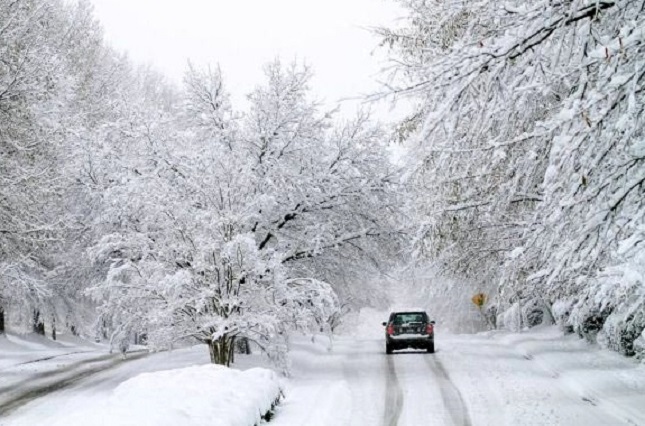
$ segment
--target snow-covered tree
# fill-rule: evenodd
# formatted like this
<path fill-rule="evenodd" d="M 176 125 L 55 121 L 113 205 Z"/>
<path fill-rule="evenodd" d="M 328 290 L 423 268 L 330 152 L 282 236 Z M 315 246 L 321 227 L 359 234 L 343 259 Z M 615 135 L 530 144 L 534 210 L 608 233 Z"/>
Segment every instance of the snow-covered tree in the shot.
<path fill-rule="evenodd" d="M 72 332 L 89 331 L 89 323 L 94 321 L 93 305 L 83 293 L 87 283 L 103 271 L 88 266 L 84 251 L 98 238 L 114 227 L 113 219 L 102 215 L 103 204 L 109 197 L 108 190 L 122 181 L 124 175 L 122 159 L 129 159 L 133 129 L 143 127 L 156 120 L 156 111 L 166 108 L 174 91 L 155 73 L 144 69 L 138 70 L 127 60 L 104 44 L 100 27 L 93 17 L 91 5 L 85 1 L 77 2 L 22 0 L 0 2 L 0 146 L 0 299 L 1 313 L 8 312 L 16 324 L 38 319 L 38 323 L 66 325 Z"/>
<path fill-rule="evenodd" d="M 390 186 L 384 152 L 380 148 L 380 134 L 362 117 L 335 129 L 329 115 L 320 112 L 318 106 L 308 99 L 309 69 L 294 65 L 286 68 L 278 62 L 266 66 L 267 86 L 260 86 L 250 95 L 251 109 L 243 118 L 232 112 L 219 72 L 201 71 L 190 66 L 185 81 L 187 86 L 182 111 L 169 129 L 146 136 L 148 143 L 125 182 L 107 191 L 111 202 L 104 214 L 122 219 L 120 225 L 100 238 L 91 253 L 96 265 L 108 265 L 107 280 L 98 280 L 94 293 L 106 298 L 103 314 L 124 330 L 134 327 L 147 332 L 154 344 L 190 337 L 208 344 L 213 362 L 228 365 L 236 337 L 253 339 L 272 356 L 282 357 L 287 330 L 307 326 L 320 330 L 340 307 L 335 293 L 328 284 L 318 279 L 310 261 L 326 252 L 346 257 L 352 250 L 368 250 L 364 242 L 371 239 L 387 240 L 393 231 L 387 211 Z"/>
<path fill-rule="evenodd" d="M 410 181 L 418 190 L 420 202 L 412 206 L 421 222 L 416 248 L 450 273 L 463 274 L 491 292 L 501 282 L 501 303 L 533 298 L 548 308 L 554 300 L 569 297 L 577 300 L 579 309 L 608 313 L 628 310 L 623 305 L 643 306 L 643 297 L 625 297 L 618 290 L 596 301 L 596 277 L 608 266 L 632 263 L 642 248 L 627 252 L 620 249 L 624 240 L 633 244 L 645 217 L 643 206 L 643 45 L 644 14 L 641 2 L 625 0 L 601 2 L 578 1 L 562 2 L 454 2 L 412 0 L 400 2 L 411 11 L 408 27 L 382 31 L 386 44 L 396 52 L 397 65 L 391 91 L 417 97 L 419 110 L 400 126 L 401 135 L 411 135 Z M 645 323 L 627 314 L 625 321 L 641 330 Z M 643 285 L 642 279 L 629 294 L 635 295 Z M 575 320 L 582 327 L 585 315 Z"/>
<path fill-rule="evenodd" d="M 51 301 L 58 291 L 50 284 L 56 264 L 55 254 L 76 226 L 74 218 L 66 208 L 66 200 L 73 183 L 73 172 L 68 161 L 74 154 L 67 127 L 73 116 L 79 113 L 67 100 L 74 94 L 74 85 L 79 77 L 74 59 L 90 54 L 86 48 L 96 41 L 97 27 L 86 4 L 74 5 L 56 1 L 25 0 L 0 2 L 0 157 L 0 295 L 1 315 L 8 308 L 15 308 L 14 312 L 34 310 L 34 317 L 40 322 L 43 314 L 49 319 L 54 313 Z"/>

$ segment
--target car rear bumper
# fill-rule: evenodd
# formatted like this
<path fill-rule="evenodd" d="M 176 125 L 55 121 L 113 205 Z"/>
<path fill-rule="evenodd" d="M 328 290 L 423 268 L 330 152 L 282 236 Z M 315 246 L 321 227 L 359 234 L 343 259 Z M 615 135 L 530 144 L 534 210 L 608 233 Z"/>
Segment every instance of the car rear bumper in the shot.
<path fill-rule="evenodd" d="M 405 348 L 409 347 L 416 348 L 426 348 L 430 344 L 434 342 L 434 335 L 419 335 L 403 334 L 401 335 L 397 335 L 387 336 L 386 339 L 387 344 L 394 348 Z"/>

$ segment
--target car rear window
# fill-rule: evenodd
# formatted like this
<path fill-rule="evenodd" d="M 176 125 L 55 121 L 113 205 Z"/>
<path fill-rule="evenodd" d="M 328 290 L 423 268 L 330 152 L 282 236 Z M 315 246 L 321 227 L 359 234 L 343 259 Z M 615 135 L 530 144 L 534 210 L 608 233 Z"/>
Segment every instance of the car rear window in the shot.
<path fill-rule="evenodd" d="M 426 313 L 412 312 L 414 313 L 399 313 L 393 314 L 391 321 L 395 324 L 421 323 L 426 323 Z"/>

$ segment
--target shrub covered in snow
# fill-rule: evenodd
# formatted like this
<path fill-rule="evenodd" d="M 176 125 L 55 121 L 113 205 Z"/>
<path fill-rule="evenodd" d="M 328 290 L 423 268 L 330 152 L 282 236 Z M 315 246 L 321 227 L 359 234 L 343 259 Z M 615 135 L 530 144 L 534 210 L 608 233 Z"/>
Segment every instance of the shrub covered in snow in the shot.
<path fill-rule="evenodd" d="M 552 313 L 548 311 L 542 302 L 537 299 L 530 299 L 521 303 L 521 309 L 519 303 L 516 302 L 506 309 L 500 312 L 497 317 L 497 328 L 506 329 L 512 331 L 520 331 L 521 329 L 528 328 L 544 324 L 552 324 Z"/>
<path fill-rule="evenodd" d="M 498 327 L 511 331 L 520 331 L 521 327 L 520 325 L 519 310 L 519 303 L 514 303 L 507 309 L 499 313 L 498 317 L 497 322 Z"/>
<path fill-rule="evenodd" d="M 548 324 L 552 324 L 551 314 L 545 306 L 543 302 L 536 298 L 531 299 L 526 303 L 524 303 L 522 308 L 524 324 L 528 327 L 534 327 L 539 325 Z"/>
<path fill-rule="evenodd" d="M 573 303 L 574 303 L 574 299 L 559 299 L 552 304 L 551 309 L 555 322 L 560 325 L 564 331 L 569 333 L 573 332 L 573 328 L 569 322 L 570 317 Z"/>
<path fill-rule="evenodd" d="M 572 305 L 571 314 L 568 320 L 578 334 L 592 341 L 597 340 L 599 344 L 628 356 L 638 355 L 643 356 L 645 352 L 641 342 L 642 334 L 645 329 L 645 253 L 639 253 L 631 260 L 605 270 L 598 277 L 588 279 L 579 299 Z"/>
<path fill-rule="evenodd" d="M 637 357 L 642 360 L 645 360 L 645 331 L 644 329 L 640 336 L 634 342 L 633 347 Z"/>
<path fill-rule="evenodd" d="M 595 298 L 596 302 L 604 305 L 612 303 L 615 307 L 608 316 L 598 336 L 601 344 L 629 356 L 636 355 L 639 349 L 635 345 L 635 341 L 640 338 L 645 330 L 645 263 L 638 264 L 628 264 L 608 270 L 606 275 L 601 277 L 599 290 Z M 640 256 L 641 260 L 645 262 L 645 253 Z"/>
<path fill-rule="evenodd" d="M 574 304 L 571 315 L 569 319 L 573 329 L 579 336 L 591 342 L 595 342 L 598 334 L 606 320 L 613 310 L 613 305 L 608 305 L 600 306 L 588 297 L 584 297 Z"/>

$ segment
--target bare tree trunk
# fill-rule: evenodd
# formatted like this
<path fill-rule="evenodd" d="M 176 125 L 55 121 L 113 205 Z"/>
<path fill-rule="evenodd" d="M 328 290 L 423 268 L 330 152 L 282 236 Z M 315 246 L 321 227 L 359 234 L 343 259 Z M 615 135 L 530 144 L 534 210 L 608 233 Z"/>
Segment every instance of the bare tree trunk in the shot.
<path fill-rule="evenodd" d="M 56 329 L 55 316 L 52 315 L 52 333 L 51 331 L 52 339 L 55 340 L 56 340 Z"/>
<path fill-rule="evenodd" d="M 205 342 L 207 345 L 209 349 L 210 361 L 214 364 L 216 363 L 215 358 L 214 346 L 212 341 L 210 340 L 206 340 Z"/>
<path fill-rule="evenodd" d="M 230 364 L 235 362 L 235 344 L 236 338 L 232 337 L 229 344 L 229 355 L 228 359 L 227 366 L 230 366 Z"/>
<path fill-rule="evenodd" d="M 39 310 L 35 309 L 33 311 L 33 319 L 32 328 L 34 333 L 39 334 L 43 336 L 45 336 L 45 325 Z"/>
<path fill-rule="evenodd" d="M 215 364 L 222 365 L 230 366 L 231 360 L 231 350 L 233 346 L 233 342 L 234 338 L 227 335 L 225 335 L 215 340 L 206 340 L 205 342 L 209 347 L 209 351 L 211 362 Z"/>
<path fill-rule="evenodd" d="M 0 306 L 0 334 L 5 334 L 5 313 L 4 308 L 1 304 Z"/>

